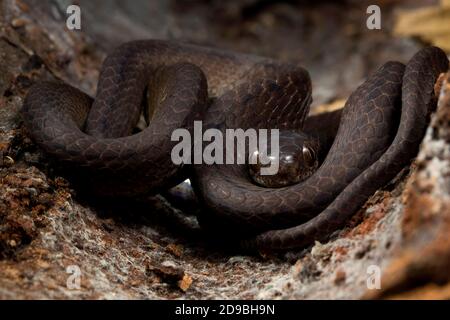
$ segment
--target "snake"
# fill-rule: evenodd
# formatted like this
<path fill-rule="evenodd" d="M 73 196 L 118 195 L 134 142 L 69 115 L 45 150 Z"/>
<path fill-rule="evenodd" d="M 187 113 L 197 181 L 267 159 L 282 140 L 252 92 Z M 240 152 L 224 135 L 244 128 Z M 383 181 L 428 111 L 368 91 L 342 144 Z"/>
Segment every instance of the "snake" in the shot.
<path fill-rule="evenodd" d="M 101 67 L 95 99 L 63 81 L 38 81 L 31 87 L 25 98 L 21 113 L 27 133 L 33 141 L 77 179 L 82 181 L 82 190 L 107 197 L 126 196 L 160 193 L 190 178 L 201 208 L 198 219 L 202 227 L 216 236 L 249 249 L 270 250 L 285 250 L 302 248 L 316 241 L 324 241 L 345 225 L 373 194 L 392 180 L 417 155 L 429 118 L 437 103 L 435 84 L 440 74 L 448 69 L 448 57 L 437 47 L 426 47 L 417 52 L 406 65 L 391 60 L 377 69 L 350 95 L 342 109 L 309 117 L 312 91 L 312 83 L 308 72 L 296 63 L 282 62 L 274 59 L 174 41 L 152 39 L 127 42 L 114 49 L 105 59 Z M 278 129 L 280 133 L 280 160 L 284 159 L 277 176 L 266 178 L 257 175 L 261 166 L 253 164 L 187 163 L 175 164 L 170 154 L 178 142 L 172 139 L 173 130 L 182 128 L 193 134 L 195 121 L 202 121 L 203 129 L 214 128 L 224 133 L 229 129 Z M 147 125 L 144 129 L 135 130 L 144 113 Z"/>

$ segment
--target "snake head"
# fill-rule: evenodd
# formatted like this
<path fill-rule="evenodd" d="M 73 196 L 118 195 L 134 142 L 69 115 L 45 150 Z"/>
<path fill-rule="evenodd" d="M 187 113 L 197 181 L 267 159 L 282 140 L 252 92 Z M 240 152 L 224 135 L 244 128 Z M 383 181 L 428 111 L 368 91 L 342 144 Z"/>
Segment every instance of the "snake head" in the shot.
<path fill-rule="evenodd" d="M 250 155 L 249 174 L 253 181 L 257 184 L 264 187 L 275 188 L 284 187 L 298 183 L 308 178 L 317 170 L 319 163 L 318 154 L 319 142 L 315 139 L 301 132 L 285 130 L 280 130 L 279 137 L 279 150 L 278 154 L 272 154 L 271 149 L 272 144 L 270 140 L 267 144 L 267 153 L 271 161 L 278 161 L 278 170 L 275 174 L 269 175 L 263 175 L 261 170 L 271 164 L 264 164 L 260 160 L 261 150 L 256 150 Z"/>

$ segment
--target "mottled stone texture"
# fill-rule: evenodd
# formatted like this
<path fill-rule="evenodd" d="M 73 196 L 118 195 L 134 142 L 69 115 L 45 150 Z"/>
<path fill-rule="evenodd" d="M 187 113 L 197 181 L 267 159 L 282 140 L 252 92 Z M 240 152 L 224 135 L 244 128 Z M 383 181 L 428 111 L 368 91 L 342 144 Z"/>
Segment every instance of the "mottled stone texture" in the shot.
<path fill-rule="evenodd" d="M 391 183 L 374 195 L 343 230 L 337 233 L 330 242 L 276 257 L 238 255 L 234 252 L 220 250 L 197 230 L 194 218 L 174 209 L 161 195 L 145 200 L 104 202 L 88 197 L 65 180 L 62 172 L 27 137 L 18 114 L 25 95 L 32 83 L 46 79 L 61 79 L 93 95 L 100 65 L 107 51 L 121 42 L 139 38 L 164 38 L 181 40 L 260 54 L 300 63 L 311 72 L 316 110 L 327 110 L 326 103 L 340 104 L 370 72 L 387 60 L 407 61 L 421 45 L 407 38 L 396 38 L 391 35 L 396 11 L 410 5 L 382 0 L 383 30 L 371 32 L 365 28 L 366 3 L 362 1 L 318 1 L 310 8 L 307 1 L 279 2 L 251 0 L 241 1 L 80 1 L 82 12 L 82 31 L 68 31 L 65 27 L 65 11 L 68 1 L 5 0 L 0 3 L 0 298 L 151 298 L 332 298 L 449 298 L 450 241 L 450 87 L 448 78 L 436 91 L 440 93 L 438 110 L 433 116 L 417 160 Z M 380 290 L 367 290 L 370 266 L 378 266 L 382 274 Z M 77 266 L 81 273 L 81 288 L 75 289 L 69 273 L 71 266 Z"/>

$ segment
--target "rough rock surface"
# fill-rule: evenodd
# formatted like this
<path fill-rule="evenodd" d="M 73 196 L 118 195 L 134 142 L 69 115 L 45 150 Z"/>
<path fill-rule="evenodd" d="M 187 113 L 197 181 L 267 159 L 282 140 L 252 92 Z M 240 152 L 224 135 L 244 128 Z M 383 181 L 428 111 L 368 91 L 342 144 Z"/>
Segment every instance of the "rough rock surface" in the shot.
<path fill-rule="evenodd" d="M 270 56 L 302 64 L 310 71 L 314 85 L 314 105 L 318 111 L 327 102 L 341 103 L 369 72 L 387 60 L 407 60 L 421 45 L 409 39 L 392 37 L 391 30 L 398 9 L 409 9 L 407 5 L 392 1 L 380 1 L 383 11 L 383 28 L 379 32 L 365 29 L 365 1 L 317 1 L 313 7 L 305 1 L 279 2 L 251 0 L 239 1 L 191 1 L 189 5 L 173 1 L 132 2 L 114 1 L 79 1 L 82 9 L 82 31 L 70 31 L 65 28 L 65 10 L 68 1 L 4 0 L 0 4 L 0 298 L 121 298 L 262 298 L 304 299 L 323 298 L 450 298 L 450 241 L 450 83 L 448 75 L 440 91 L 439 108 L 433 116 L 417 160 L 391 183 L 374 195 L 344 229 L 336 234 L 330 242 L 280 256 L 241 256 L 231 252 L 220 251 L 192 227 L 194 219 L 175 209 L 161 196 L 139 201 L 104 203 L 87 197 L 71 186 L 53 164 L 25 135 L 18 112 L 28 89 L 34 82 L 46 79 L 61 79 L 93 95 L 100 64 L 106 52 L 121 42 L 139 38 L 170 38 Z M 382 271 L 381 289 L 368 290 L 373 269 Z M 74 270 L 80 270 L 80 289 L 71 276 Z"/>

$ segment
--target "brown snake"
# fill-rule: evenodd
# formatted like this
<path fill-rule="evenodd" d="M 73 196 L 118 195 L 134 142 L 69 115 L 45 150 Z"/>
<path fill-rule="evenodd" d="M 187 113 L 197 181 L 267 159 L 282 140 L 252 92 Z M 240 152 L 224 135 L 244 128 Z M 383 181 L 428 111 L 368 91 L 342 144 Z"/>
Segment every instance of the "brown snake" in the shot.
<path fill-rule="evenodd" d="M 434 85 L 439 75 L 448 69 L 448 61 L 444 52 L 436 47 L 425 48 L 416 54 L 406 66 L 398 62 L 388 62 L 368 78 L 349 98 L 342 112 L 306 119 L 311 101 L 311 83 L 307 71 L 297 66 L 264 58 L 166 41 L 149 40 L 125 43 L 109 55 L 103 64 L 95 100 L 68 84 L 43 82 L 33 86 L 26 97 L 22 113 L 27 130 L 35 142 L 51 155 L 81 175 L 90 191 L 104 195 L 128 195 L 154 193 L 173 186 L 189 176 L 192 180 L 203 209 L 199 219 L 202 225 L 226 237 L 239 239 L 244 246 L 268 249 L 285 249 L 305 246 L 316 240 L 324 240 L 334 231 L 342 227 L 375 191 L 386 184 L 416 156 L 427 125 L 428 117 L 436 103 Z M 173 129 L 186 128 L 192 131 L 192 122 L 202 119 L 205 128 L 277 128 L 285 130 L 315 132 L 320 136 L 322 129 L 329 132 L 327 139 L 333 142 L 319 168 L 306 181 L 279 188 L 264 188 L 250 181 L 247 165 L 194 165 L 189 169 L 171 162 L 171 151 L 176 142 L 170 141 Z M 156 107 L 148 127 L 140 132 L 132 134 L 141 113 L 147 86 L 151 104 Z M 336 124 L 328 127 L 323 121 L 327 116 Z"/>

